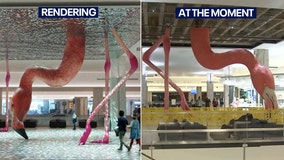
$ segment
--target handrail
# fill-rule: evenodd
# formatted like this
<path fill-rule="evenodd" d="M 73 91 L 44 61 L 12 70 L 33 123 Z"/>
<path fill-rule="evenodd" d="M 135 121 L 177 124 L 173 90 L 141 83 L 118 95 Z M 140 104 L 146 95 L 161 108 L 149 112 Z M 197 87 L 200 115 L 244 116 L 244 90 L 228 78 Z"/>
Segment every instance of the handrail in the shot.
<path fill-rule="evenodd" d="M 155 160 L 155 159 L 148 155 L 142 152 L 141 155 L 142 155 L 151 160 Z"/>
<path fill-rule="evenodd" d="M 208 133 L 215 132 L 223 132 L 240 131 L 250 131 L 248 132 L 255 131 L 278 131 L 283 130 L 284 132 L 284 128 L 237 128 L 233 129 L 184 129 L 178 130 L 180 129 L 172 130 L 147 130 L 143 129 L 143 132 L 148 132 L 165 133 L 184 133 L 201 132 L 210 132 Z"/>

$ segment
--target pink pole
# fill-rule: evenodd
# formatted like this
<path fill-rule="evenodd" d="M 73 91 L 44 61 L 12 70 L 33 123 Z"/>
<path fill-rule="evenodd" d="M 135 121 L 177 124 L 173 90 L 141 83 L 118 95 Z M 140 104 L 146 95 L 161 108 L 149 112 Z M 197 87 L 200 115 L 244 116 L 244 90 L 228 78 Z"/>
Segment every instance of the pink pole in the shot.
<path fill-rule="evenodd" d="M 117 84 L 105 97 L 98 105 L 89 117 L 87 121 L 85 130 L 82 136 L 79 141 L 79 145 L 84 145 L 86 142 L 90 134 L 91 130 L 90 123 L 93 118 L 102 107 L 103 105 L 107 103 L 108 100 L 112 97 L 114 93 L 118 91 L 118 90 L 129 78 L 137 69 L 138 67 L 138 61 L 134 54 L 128 49 L 121 39 L 116 30 L 117 29 L 113 29 L 113 33 L 118 42 L 121 46 L 124 51 L 127 55 L 129 59 L 130 64 L 130 68 L 129 70 L 123 78 Z"/>
<path fill-rule="evenodd" d="M 150 61 L 150 57 L 153 52 L 164 42 L 165 36 L 166 35 L 162 35 L 148 50 L 144 53 L 142 58 L 145 63 L 154 70 L 164 79 L 165 79 L 165 73 L 163 72 L 156 66 Z M 182 90 L 169 78 L 168 79 L 169 83 L 178 93 L 181 98 L 181 108 L 184 110 L 189 110 L 189 107 L 186 101 L 185 95 L 184 94 Z M 164 44 L 170 46 L 169 42 Z"/>
<path fill-rule="evenodd" d="M 165 59 L 164 66 L 165 64 L 165 69 L 164 73 L 165 71 L 164 84 L 164 91 L 165 89 L 164 98 L 164 107 L 167 111 L 168 110 L 170 105 L 169 100 L 169 61 L 170 45 L 170 39 L 169 41 L 170 29 L 168 28 L 166 28 L 164 36 L 163 44 Z"/>
<path fill-rule="evenodd" d="M 108 34 L 108 30 L 106 28 L 105 33 L 105 45 L 106 59 L 104 67 L 105 73 L 105 94 L 107 95 L 109 92 L 109 76 L 111 65 L 110 57 L 109 52 Z M 103 139 L 99 140 L 91 141 L 91 143 L 109 143 L 109 111 L 108 100 L 105 104 L 105 131 Z"/>

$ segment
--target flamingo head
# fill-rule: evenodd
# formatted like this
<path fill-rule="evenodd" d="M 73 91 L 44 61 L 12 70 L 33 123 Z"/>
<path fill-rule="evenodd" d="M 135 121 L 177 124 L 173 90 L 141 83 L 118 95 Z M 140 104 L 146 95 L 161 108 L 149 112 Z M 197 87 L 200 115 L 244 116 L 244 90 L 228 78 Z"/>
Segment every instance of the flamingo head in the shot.
<path fill-rule="evenodd" d="M 254 86 L 257 91 L 265 101 L 265 108 L 278 108 L 277 97 L 276 99 L 275 88 L 274 79 L 272 74 L 270 70 L 266 67 L 258 64 L 252 71 L 251 76 L 252 81 Z"/>

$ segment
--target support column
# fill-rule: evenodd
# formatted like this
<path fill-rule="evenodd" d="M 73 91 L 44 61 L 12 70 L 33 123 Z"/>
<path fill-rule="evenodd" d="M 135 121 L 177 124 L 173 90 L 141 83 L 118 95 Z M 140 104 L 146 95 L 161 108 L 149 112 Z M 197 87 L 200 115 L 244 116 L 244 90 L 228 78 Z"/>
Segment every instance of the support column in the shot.
<path fill-rule="evenodd" d="M 109 113 L 110 119 L 109 117 L 110 122 L 110 126 L 116 126 L 117 124 L 117 120 L 118 112 L 120 109 L 119 103 L 118 100 L 119 99 L 118 96 L 119 95 L 117 91 L 116 94 L 115 92 L 111 98 L 110 97 L 109 106 Z M 111 76 L 110 79 L 110 91 L 112 90 L 114 86 L 118 83 L 118 78 L 114 77 Z M 113 130 L 114 128 L 115 127 L 110 127 L 110 130 Z"/>
<path fill-rule="evenodd" d="M 1 88 L 0 92 L 1 90 L 0 95 L 0 105 L 1 103 L 0 107 L 0 111 L 1 111 L 0 115 L 2 115 L 2 109 L 3 111 L 2 106 L 2 94 L 3 88 Z M 6 112 L 6 109 L 5 110 Z"/>
<path fill-rule="evenodd" d="M 211 105 L 214 97 L 213 84 L 213 82 L 211 82 L 207 81 L 207 98 L 210 99 L 210 104 L 208 105 L 213 106 Z"/>
<path fill-rule="evenodd" d="M 93 88 L 93 106 L 92 110 L 94 110 L 97 105 L 102 101 L 104 97 L 103 93 L 104 89 L 102 88 Z"/>
<path fill-rule="evenodd" d="M 59 113 L 62 114 L 66 114 L 64 112 L 66 105 L 67 104 L 63 103 L 63 101 L 59 100 L 57 101 L 57 105 L 59 109 Z M 64 105 L 62 104 L 66 104 Z"/>
<path fill-rule="evenodd" d="M 223 84 L 224 84 L 224 106 L 226 107 L 230 107 L 230 104 L 233 102 L 234 98 L 234 88 L 232 87 L 235 87 L 231 85 L 232 83 L 230 79 L 231 78 L 225 78 L 225 80 Z M 228 66 L 223 69 L 223 71 L 225 76 L 228 77 L 233 76 L 232 71 L 230 66 Z"/>
<path fill-rule="evenodd" d="M 235 87 L 234 93 L 235 97 L 240 99 L 240 91 L 238 87 Z"/>
<path fill-rule="evenodd" d="M 123 78 L 127 71 L 129 66 L 128 63 L 128 59 L 126 55 L 123 55 L 119 57 L 118 62 L 119 64 L 117 68 L 118 68 L 119 77 L 118 80 L 119 81 Z M 118 92 L 118 96 L 119 110 L 123 110 L 125 112 L 125 116 L 127 115 L 126 112 L 127 114 L 126 107 L 126 84 L 127 82 L 123 84 L 120 88 Z"/>
<path fill-rule="evenodd" d="M 123 85 L 122 85 L 118 92 L 118 98 L 119 108 L 120 110 L 124 110 L 125 114 L 125 117 L 127 112 L 126 111 L 126 84 L 125 84 Z M 131 112 L 130 114 L 132 114 Z"/>
<path fill-rule="evenodd" d="M 188 96 L 188 101 L 190 102 L 192 98 L 194 101 L 194 94 L 191 94 L 190 90 Z"/>
<path fill-rule="evenodd" d="M 235 93 L 234 91 L 235 87 L 236 86 L 231 85 L 230 84 L 228 88 L 229 94 L 229 105 L 234 101 Z"/>
<path fill-rule="evenodd" d="M 103 95 L 104 88 L 99 88 L 99 87 L 97 88 L 93 88 L 93 104 L 92 111 L 94 110 L 103 99 L 104 97 L 104 93 Z M 104 126 L 104 117 L 105 107 L 104 107 L 100 110 L 99 110 L 97 114 L 94 118 L 95 121 L 97 121 L 98 126 Z"/>
<path fill-rule="evenodd" d="M 197 86 L 196 88 L 197 90 L 196 99 L 197 97 L 196 101 L 197 100 L 199 96 L 202 100 L 202 87 L 201 86 Z"/>
<path fill-rule="evenodd" d="M 255 48 L 254 53 L 256 57 L 256 58 L 260 64 L 266 67 L 269 67 L 269 50 L 267 49 L 256 49 Z M 256 105 L 259 106 L 264 106 L 263 98 L 260 97 L 258 93 L 257 93 L 255 97 L 256 97 Z M 261 104 L 263 105 L 260 105 Z"/>
<path fill-rule="evenodd" d="M 147 105 L 148 104 L 150 103 L 152 107 L 153 104 L 152 99 L 152 92 L 148 92 L 148 96 L 147 94 L 148 98 L 147 103 L 148 101 Z"/>
<path fill-rule="evenodd" d="M 266 67 L 269 67 L 269 53 L 268 49 L 256 49 L 255 48 L 254 53 L 256 57 L 256 58 L 260 64 Z"/>
<path fill-rule="evenodd" d="M 110 109 L 109 113 L 110 117 L 110 129 L 113 130 L 117 125 L 117 118 L 119 110 L 123 110 L 125 113 L 125 117 L 126 115 L 126 88 L 125 90 L 126 84 L 123 84 L 118 91 L 114 93 L 114 94 L 110 99 L 109 107 Z M 110 91 L 114 88 L 121 79 L 126 73 L 126 67 L 129 67 L 127 59 L 128 58 L 124 55 L 117 57 L 113 52 L 111 55 L 111 62 L 110 81 Z"/>
<path fill-rule="evenodd" d="M 142 99 L 141 103 L 141 107 L 148 106 L 148 100 L 147 102 L 148 98 L 148 89 L 146 79 L 146 74 L 145 76 L 142 72 L 141 79 L 141 87 L 140 85 L 141 89 L 140 91 L 141 93 L 141 101 Z"/>
<path fill-rule="evenodd" d="M 207 76 L 207 98 L 211 99 L 209 100 L 211 101 L 210 106 L 213 106 L 211 105 L 214 97 L 214 91 L 213 78 L 213 74 L 212 73 L 208 73 Z"/>
<path fill-rule="evenodd" d="M 224 85 L 224 96 L 223 94 L 224 102 L 224 107 L 229 107 L 230 102 L 229 104 L 230 101 L 229 98 L 230 100 L 229 93 L 229 86 L 228 85 Z"/>
<path fill-rule="evenodd" d="M 86 97 L 75 97 L 75 109 L 78 117 L 88 117 L 88 98 Z"/>

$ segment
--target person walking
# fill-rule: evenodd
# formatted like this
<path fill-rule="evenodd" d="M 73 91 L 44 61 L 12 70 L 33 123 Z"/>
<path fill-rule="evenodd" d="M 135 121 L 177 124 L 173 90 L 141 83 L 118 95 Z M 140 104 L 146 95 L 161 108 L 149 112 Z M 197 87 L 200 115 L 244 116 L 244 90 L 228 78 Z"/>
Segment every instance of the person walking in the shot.
<path fill-rule="evenodd" d="M 75 112 L 75 110 L 72 115 L 72 116 L 73 130 L 77 130 L 76 129 L 77 116 Z"/>
<path fill-rule="evenodd" d="M 212 102 L 213 107 L 218 107 L 218 101 L 215 97 Z"/>
<path fill-rule="evenodd" d="M 141 149 L 140 138 L 140 124 L 138 120 L 137 119 L 136 115 L 135 113 L 132 117 L 132 120 L 129 126 L 127 127 L 130 128 L 130 137 L 131 141 L 130 142 L 130 147 L 129 145 L 130 149 L 129 150 L 131 149 L 133 144 L 134 140 L 136 140 L 136 142 L 139 146 L 139 150 Z"/>
<path fill-rule="evenodd" d="M 119 113 L 118 122 L 117 127 L 118 125 L 118 135 L 120 142 L 120 148 L 119 146 L 118 150 L 122 150 L 124 145 L 128 150 L 129 151 L 130 151 L 130 147 L 126 145 L 126 144 L 123 139 L 124 139 L 124 136 L 126 132 L 126 128 L 128 124 L 128 122 L 126 118 L 124 116 L 124 111 L 120 110 Z"/>
<path fill-rule="evenodd" d="M 205 101 L 205 107 L 210 107 L 211 100 L 207 97 Z"/>
<path fill-rule="evenodd" d="M 195 106 L 198 107 L 202 107 L 203 104 L 201 99 L 200 96 L 199 96 L 197 100 L 196 99 L 196 103 Z"/>

